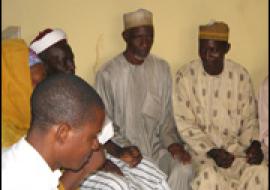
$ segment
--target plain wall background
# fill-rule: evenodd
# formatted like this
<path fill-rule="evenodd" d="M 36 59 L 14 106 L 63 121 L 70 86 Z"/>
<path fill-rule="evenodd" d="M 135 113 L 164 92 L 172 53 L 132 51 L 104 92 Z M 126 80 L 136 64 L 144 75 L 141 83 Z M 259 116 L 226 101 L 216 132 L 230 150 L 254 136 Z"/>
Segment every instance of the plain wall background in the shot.
<path fill-rule="evenodd" d="M 9 26 L 15 25 L 21 27 L 21 37 L 28 43 L 42 30 L 46 28 L 61 28 L 67 33 L 69 42 L 75 54 L 76 73 L 93 85 L 95 70 L 99 68 L 102 64 L 123 51 L 125 44 L 121 36 L 123 28 L 123 13 L 133 11 L 139 8 L 145 8 L 153 12 L 154 17 L 155 39 L 152 52 L 168 61 L 171 67 L 172 74 L 175 75 L 176 69 L 194 59 L 198 58 L 198 27 L 202 24 L 206 24 L 212 19 L 220 21 L 224 21 L 230 26 L 230 33 L 229 40 L 232 45 L 227 57 L 243 65 L 250 72 L 257 95 L 258 87 L 268 73 L 268 0 L 48 0 L 44 1 L 38 0 L 2 0 L 2 30 Z"/>

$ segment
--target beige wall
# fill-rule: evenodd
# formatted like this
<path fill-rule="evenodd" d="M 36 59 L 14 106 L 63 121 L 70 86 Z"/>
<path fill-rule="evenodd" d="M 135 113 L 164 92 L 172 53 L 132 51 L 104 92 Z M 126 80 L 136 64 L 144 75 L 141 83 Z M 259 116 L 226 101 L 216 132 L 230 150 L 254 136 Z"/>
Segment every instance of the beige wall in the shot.
<path fill-rule="evenodd" d="M 209 19 L 222 20 L 228 23 L 231 31 L 230 36 L 230 40 L 232 47 L 227 57 L 233 59 L 245 66 L 251 75 L 254 85 L 256 89 L 268 73 L 268 0 L 47 0 L 43 1 L 37 0 L 2 0 L 2 30 L 6 27 L 12 25 L 17 25 L 21 26 L 22 37 L 29 43 L 39 31 L 47 27 L 58 27 L 63 29 L 67 32 L 70 43 L 74 51 L 77 70 L 76 73 L 91 83 L 94 81 L 93 70 L 114 56 L 122 51 L 125 45 L 121 37 L 121 33 L 123 28 L 122 21 L 122 14 L 140 8 L 145 8 L 153 11 L 156 34 L 152 53 L 159 55 L 169 62 L 174 73 L 177 68 L 195 58 L 197 58 L 197 35 L 198 25 L 208 23 Z"/>

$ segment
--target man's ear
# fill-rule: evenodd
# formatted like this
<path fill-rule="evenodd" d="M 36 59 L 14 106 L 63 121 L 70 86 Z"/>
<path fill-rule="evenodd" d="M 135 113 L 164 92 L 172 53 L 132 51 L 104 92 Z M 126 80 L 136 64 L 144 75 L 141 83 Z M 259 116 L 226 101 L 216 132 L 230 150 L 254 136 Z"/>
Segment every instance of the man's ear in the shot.
<path fill-rule="evenodd" d="M 127 42 L 128 42 L 129 35 L 127 31 L 123 31 L 122 34 L 122 36 L 126 43 Z"/>
<path fill-rule="evenodd" d="M 57 142 L 61 143 L 61 144 L 66 142 L 70 134 L 71 130 L 70 124 L 69 126 L 67 123 L 62 123 L 56 126 L 56 138 Z"/>
<path fill-rule="evenodd" d="M 229 51 L 231 47 L 231 44 L 229 43 L 227 43 L 225 51 L 225 53 L 226 55 Z"/>

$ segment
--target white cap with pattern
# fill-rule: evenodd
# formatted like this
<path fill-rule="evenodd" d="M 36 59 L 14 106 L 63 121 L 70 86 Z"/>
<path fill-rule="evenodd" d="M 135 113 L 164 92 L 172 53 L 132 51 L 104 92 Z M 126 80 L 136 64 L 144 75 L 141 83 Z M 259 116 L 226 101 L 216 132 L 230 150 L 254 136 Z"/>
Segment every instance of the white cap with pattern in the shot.
<path fill-rule="evenodd" d="M 133 12 L 126 13 L 123 15 L 124 25 L 124 30 L 125 30 L 136 27 L 142 26 L 153 25 L 153 14 L 149 11 L 145 9 L 138 9 L 137 11 Z"/>

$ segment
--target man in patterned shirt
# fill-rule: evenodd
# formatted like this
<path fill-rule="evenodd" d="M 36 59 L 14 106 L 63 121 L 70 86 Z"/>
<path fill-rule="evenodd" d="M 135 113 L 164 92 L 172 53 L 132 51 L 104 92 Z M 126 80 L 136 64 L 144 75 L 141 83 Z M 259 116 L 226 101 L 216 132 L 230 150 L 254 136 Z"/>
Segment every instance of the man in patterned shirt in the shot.
<path fill-rule="evenodd" d="M 225 59 L 225 54 L 230 50 L 230 44 L 228 43 L 229 29 L 228 25 L 222 22 L 215 22 L 200 27 L 199 32 L 199 52 L 200 60 L 196 60 L 184 66 L 177 72 L 176 79 L 176 86 L 174 96 L 174 108 L 178 131 L 182 138 L 187 144 L 195 164 L 196 176 L 192 184 L 192 190 L 203 190 L 207 189 L 211 190 L 256 189 L 268 189 L 267 167 L 264 162 L 260 142 L 256 140 L 258 137 L 258 126 L 257 113 L 253 89 L 250 77 L 246 69 L 230 60 Z"/>

